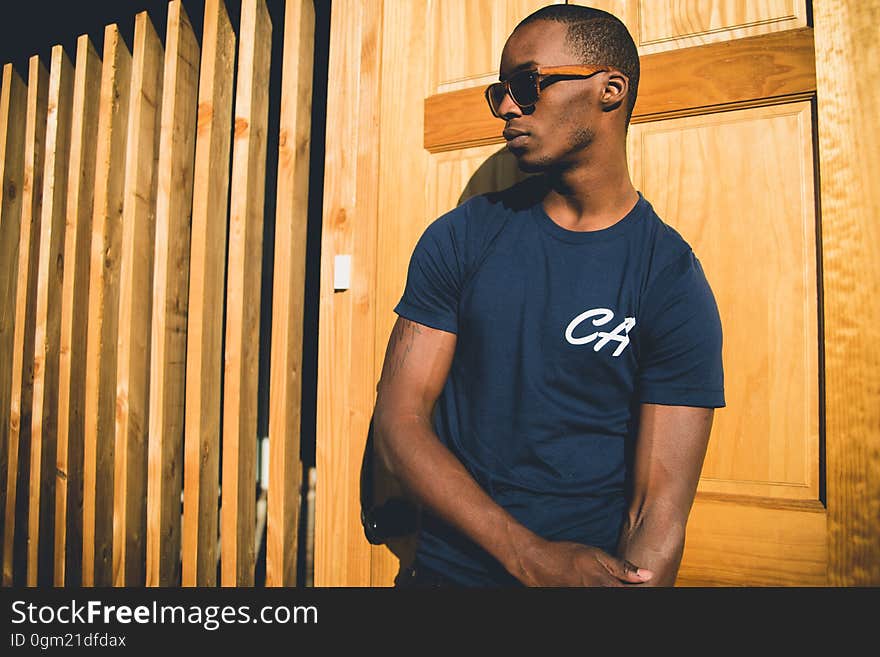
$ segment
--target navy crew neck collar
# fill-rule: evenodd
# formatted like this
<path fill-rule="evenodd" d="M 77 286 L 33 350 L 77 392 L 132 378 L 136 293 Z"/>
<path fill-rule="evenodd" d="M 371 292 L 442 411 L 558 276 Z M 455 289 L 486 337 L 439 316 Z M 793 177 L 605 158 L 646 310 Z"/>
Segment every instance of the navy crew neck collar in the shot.
<path fill-rule="evenodd" d="M 638 218 L 642 216 L 648 205 L 641 192 L 637 192 L 638 200 L 631 210 L 617 222 L 606 228 L 592 231 L 575 231 L 564 228 L 555 222 L 545 211 L 540 201 L 533 206 L 532 211 L 540 226 L 553 237 L 562 241 L 573 243 L 599 242 L 615 238 L 625 233 L 630 226 L 637 222 Z"/>

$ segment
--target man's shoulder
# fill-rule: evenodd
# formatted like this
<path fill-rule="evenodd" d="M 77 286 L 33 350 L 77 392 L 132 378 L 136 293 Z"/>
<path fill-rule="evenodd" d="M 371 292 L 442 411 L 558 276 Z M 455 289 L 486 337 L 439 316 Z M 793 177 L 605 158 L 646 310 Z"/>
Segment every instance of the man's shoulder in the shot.
<path fill-rule="evenodd" d="M 693 256 L 693 250 L 691 246 L 677 229 L 658 215 L 651 204 L 646 201 L 645 223 L 644 221 L 646 239 L 650 241 L 650 251 L 654 260 L 653 265 L 655 269 L 660 269 L 686 259 L 689 255 Z"/>
<path fill-rule="evenodd" d="M 685 284 L 697 284 L 706 279 L 696 253 L 691 245 L 675 226 L 667 222 L 656 213 L 650 203 L 646 203 L 647 207 L 644 235 L 645 242 L 642 246 L 647 254 L 645 288 L 653 294 Z"/>

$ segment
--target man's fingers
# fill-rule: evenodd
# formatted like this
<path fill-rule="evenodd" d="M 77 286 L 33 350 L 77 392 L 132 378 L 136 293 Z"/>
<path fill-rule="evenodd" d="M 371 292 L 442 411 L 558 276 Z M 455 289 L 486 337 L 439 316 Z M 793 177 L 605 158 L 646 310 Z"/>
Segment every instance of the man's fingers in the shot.
<path fill-rule="evenodd" d="M 616 567 L 614 574 L 623 581 L 634 582 L 642 582 L 650 580 L 653 575 L 651 571 L 637 566 L 627 560 L 616 560 L 613 562 Z"/>
<path fill-rule="evenodd" d="M 647 581 L 651 579 L 654 573 L 646 569 L 638 567 L 627 560 L 623 560 L 623 568 L 624 572 L 630 579 L 635 578 L 636 581 Z"/>

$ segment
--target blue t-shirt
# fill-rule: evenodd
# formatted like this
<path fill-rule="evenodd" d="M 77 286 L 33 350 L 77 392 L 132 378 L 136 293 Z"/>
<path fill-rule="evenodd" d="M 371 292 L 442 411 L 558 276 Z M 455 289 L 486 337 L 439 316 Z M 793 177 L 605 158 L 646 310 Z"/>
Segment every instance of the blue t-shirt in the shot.
<path fill-rule="evenodd" d="M 691 248 L 675 230 L 662 222 L 642 195 L 627 216 L 606 229 L 587 232 L 570 231 L 553 222 L 540 203 L 546 191 L 541 178 L 531 178 L 503 192 L 474 197 L 430 224 L 411 257 L 405 291 L 394 312 L 412 321 L 458 335 L 452 366 L 432 419 L 435 432 L 490 496 L 525 526 L 547 539 L 576 541 L 614 553 L 626 506 L 626 497 L 641 403 L 711 407 L 724 406 L 720 319 L 712 291 Z M 504 585 L 516 582 L 490 555 L 432 514 L 424 513 L 416 560 L 464 585 Z"/>

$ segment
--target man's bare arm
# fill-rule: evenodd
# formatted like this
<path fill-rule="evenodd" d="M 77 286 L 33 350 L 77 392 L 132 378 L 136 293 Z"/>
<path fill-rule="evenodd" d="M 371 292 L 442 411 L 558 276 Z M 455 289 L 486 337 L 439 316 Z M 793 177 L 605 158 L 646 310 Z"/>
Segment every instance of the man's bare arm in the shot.
<path fill-rule="evenodd" d="M 618 547 L 618 556 L 645 566 L 655 573 L 650 586 L 669 586 L 674 585 L 683 552 L 686 523 L 694 498 L 705 455 L 714 414 L 714 409 L 644 404 L 641 410 L 641 419 L 635 454 L 634 493 Z"/>
<path fill-rule="evenodd" d="M 571 543 L 545 541 L 522 525 L 486 494 L 460 462 L 440 441 L 431 425 L 431 414 L 451 368 L 456 342 L 456 335 L 398 318 L 390 337 L 379 387 L 374 419 L 376 448 L 385 465 L 420 502 L 489 552 L 510 572 L 524 583 L 544 586 L 611 585 L 643 582 L 651 573 L 636 574 L 635 568 L 597 549 Z"/>
<path fill-rule="evenodd" d="M 430 420 L 434 405 L 442 390 L 450 369 L 456 345 L 456 335 L 430 328 L 403 318 L 398 318 L 390 337 L 378 390 L 374 421 L 376 448 L 385 465 L 417 499 L 484 547 L 504 564 L 516 561 L 518 546 L 528 541 L 527 530 L 517 523 L 480 488 L 457 458 L 441 443 L 433 430 Z"/>

